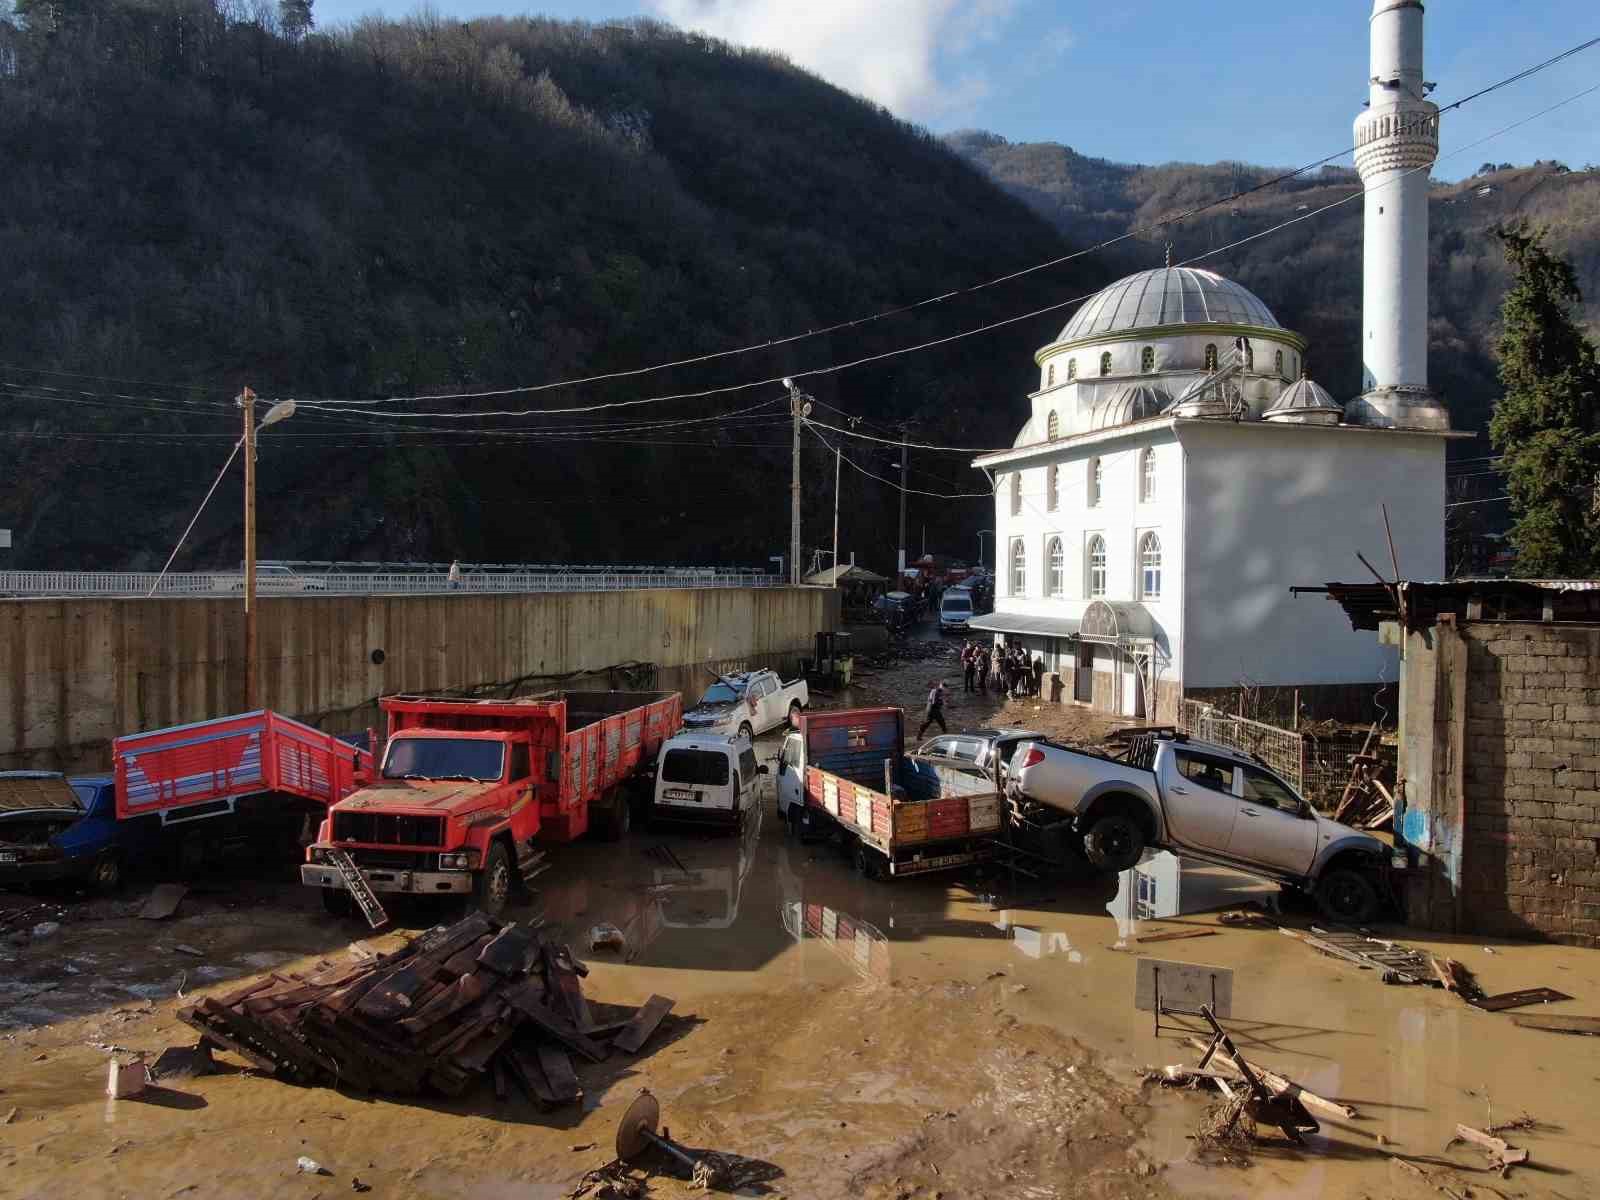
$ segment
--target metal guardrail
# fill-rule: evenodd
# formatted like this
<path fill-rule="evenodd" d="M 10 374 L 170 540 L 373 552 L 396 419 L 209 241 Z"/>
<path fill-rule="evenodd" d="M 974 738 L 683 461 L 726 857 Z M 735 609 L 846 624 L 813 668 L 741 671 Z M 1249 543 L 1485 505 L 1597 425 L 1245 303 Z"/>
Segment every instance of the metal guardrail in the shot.
<path fill-rule="evenodd" d="M 259 595 L 344 595 L 465 593 L 600 592 L 647 589 L 780 587 L 784 578 L 761 571 L 673 570 L 665 571 L 631 571 L 465 572 L 455 585 L 441 572 L 337 572 L 297 574 L 271 571 L 257 572 L 257 587 Z M 0 571 L 0 597 L 55 597 L 76 596 L 143 597 L 154 587 L 156 596 L 225 596 L 243 593 L 243 572 L 170 573 L 163 578 L 152 572 Z"/>

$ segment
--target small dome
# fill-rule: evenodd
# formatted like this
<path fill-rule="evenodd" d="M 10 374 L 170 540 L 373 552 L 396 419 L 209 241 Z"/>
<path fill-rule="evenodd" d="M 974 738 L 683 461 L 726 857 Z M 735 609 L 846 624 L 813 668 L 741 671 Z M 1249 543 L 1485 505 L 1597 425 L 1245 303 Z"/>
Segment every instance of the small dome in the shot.
<path fill-rule="evenodd" d="M 1090 430 L 1101 430 L 1157 416 L 1171 403 L 1171 396 L 1160 388 L 1148 384 L 1134 383 L 1122 386 L 1095 405 L 1090 418 Z"/>
<path fill-rule="evenodd" d="M 1083 340 L 1114 332 L 1188 324 L 1215 324 L 1240 325 L 1271 330 L 1284 329 L 1264 303 L 1244 286 L 1211 272 L 1194 268 L 1166 267 L 1130 275 L 1104 288 L 1081 306 L 1060 333 L 1058 344 Z"/>
<path fill-rule="evenodd" d="M 1303 377 L 1284 390 L 1274 404 L 1262 414 L 1265 420 L 1295 420 L 1322 423 L 1334 423 L 1343 417 L 1343 406 L 1336 401 L 1327 390 L 1307 377 Z"/>

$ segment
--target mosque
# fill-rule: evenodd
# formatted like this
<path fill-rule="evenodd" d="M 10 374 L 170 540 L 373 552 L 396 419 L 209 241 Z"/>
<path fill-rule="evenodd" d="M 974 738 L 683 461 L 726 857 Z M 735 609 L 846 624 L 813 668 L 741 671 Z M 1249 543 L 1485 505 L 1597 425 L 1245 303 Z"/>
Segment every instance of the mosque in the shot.
<path fill-rule="evenodd" d="M 1211 271 L 1169 265 L 1120 279 L 1083 303 L 1053 342 L 1036 352 L 1040 388 L 1030 395 L 1031 414 L 1010 448 L 973 461 L 995 482 L 996 610 L 971 626 L 1020 643 L 1059 677 L 1059 699 L 1150 721 L 1175 722 L 1182 699 L 1247 687 L 1299 689 L 1304 710 L 1337 712 L 1355 689 L 1398 679 L 1395 652 L 1329 618 L 1323 603 L 1291 596 L 1290 587 L 1351 577 L 1359 553 L 1387 568 L 1393 552 L 1409 579 L 1443 578 L 1446 445 L 1451 436 L 1447 414 L 1427 383 L 1427 170 L 1438 154 L 1438 113 L 1422 75 L 1423 6 L 1419 0 L 1374 0 L 1368 101 L 1355 125 L 1356 164 L 1364 185 L 1363 394 L 1342 402 L 1308 376 L 1305 338 L 1285 328 L 1250 290 Z"/>

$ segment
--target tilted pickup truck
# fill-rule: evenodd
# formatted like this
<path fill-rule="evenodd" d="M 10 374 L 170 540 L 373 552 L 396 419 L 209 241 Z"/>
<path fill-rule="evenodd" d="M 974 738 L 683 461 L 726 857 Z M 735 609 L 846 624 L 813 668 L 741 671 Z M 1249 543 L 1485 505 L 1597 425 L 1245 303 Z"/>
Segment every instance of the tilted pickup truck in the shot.
<path fill-rule="evenodd" d="M 792 728 L 798 727 L 799 714 L 809 705 L 808 685 L 803 678 L 785 684 L 773 670 L 757 670 L 752 672 L 723 675 L 709 688 L 695 707 L 684 714 L 683 725 L 690 733 L 754 737 L 786 723 Z"/>
<path fill-rule="evenodd" d="M 1135 738 L 1124 758 L 1115 759 L 1071 749 L 1042 740 L 1018 747 L 1009 766 L 1007 788 L 1013 802 L 1025 808 L 1040 806 L 1063 814 L 1084 840 L 1084 854 L 1096 868 L 1113 873 L 1134 867 L 1147 847 L 1161 848 L 1280 881 L 1312 895 L 1328 919 L 1357 925 L 1371 919 L 1388 898 L 1386 845 L 1378 839 L 1324 817 L 1253 755 L 1166 733 Z"/>

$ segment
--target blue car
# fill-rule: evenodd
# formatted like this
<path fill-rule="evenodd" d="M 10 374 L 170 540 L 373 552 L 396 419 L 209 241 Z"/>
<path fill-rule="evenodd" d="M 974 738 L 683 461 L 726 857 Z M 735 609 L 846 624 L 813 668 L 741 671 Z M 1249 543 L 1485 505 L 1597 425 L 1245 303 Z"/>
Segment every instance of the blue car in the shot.
<path fill-rule="evenodd" d="M 0 773 L 0 887 L 47 881 L 81 881 L 103 891 L 119 887 L 129 857 L 144 830 L 142 824 L 117 821 L 113 776 L 66 777 L 56 772 L 16 771 Z"/>

